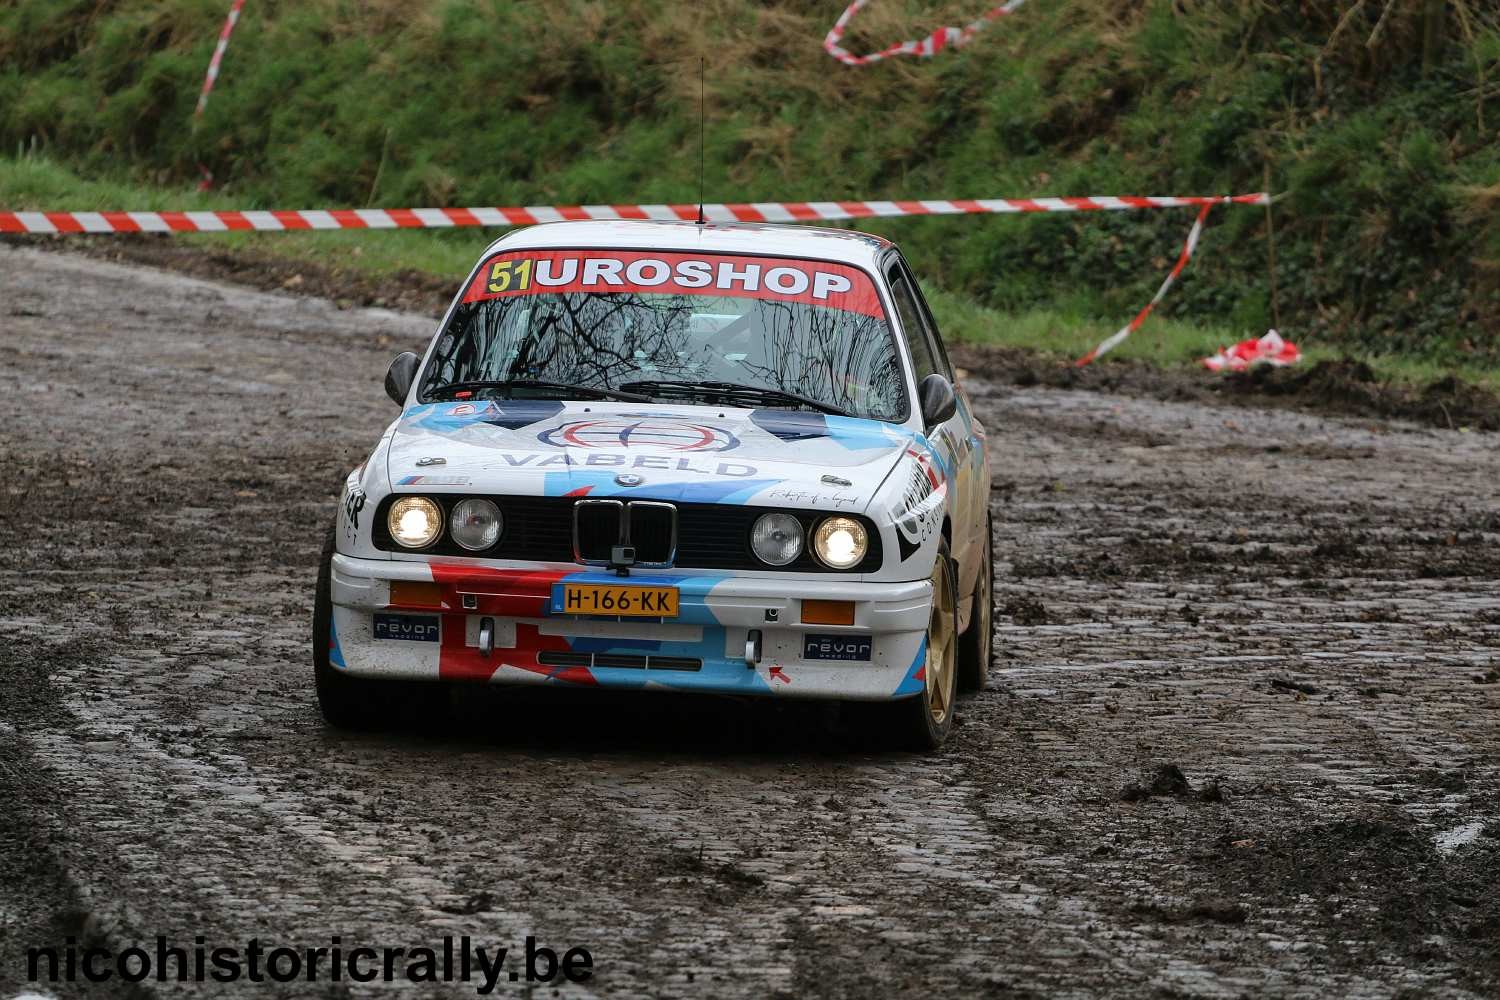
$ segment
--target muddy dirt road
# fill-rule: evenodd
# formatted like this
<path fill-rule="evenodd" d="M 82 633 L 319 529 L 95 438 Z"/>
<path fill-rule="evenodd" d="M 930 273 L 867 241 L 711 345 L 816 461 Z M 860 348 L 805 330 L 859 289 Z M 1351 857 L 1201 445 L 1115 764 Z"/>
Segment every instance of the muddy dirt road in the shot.
<path fill-rule="evenodd" d="M 822 712 L 716 701 L 513 699 L 481 689 L 456 695 L 451 713 L 429 730 L 350 738 L 324 728 L 313 705 L 308 640 L 315 563 L 339 481 L 394 414 L 379 385 L 388 358 L 425 340 L 432 321 L 0 245 L 0 808 L 0 997 L 23 989 L 23 949 L 73 934 L 109 945 L 163 935 L 221 943 L 431 945 L 447 934 L 590 949 L 596 976 L 567 995 L 866 997 L 884 995 L 1486 996 L 1500 993 L 1500 458 L 1494 436 L 971 381 L 996 454 L 998 657 L 992 690 L 963 703 L 955 736 L 937 756 L 874 755 L 848 748 Z M 242 995 L 348 995 L 348 986 L 241 984 Z M 127 996 L 113 984 L 44 987 L 58 996 Z M 225 987 L 148 984 L 146 995 L 220 995 Z M 379 993 L 473 995 L 472 986 L 379 988 Z"/>

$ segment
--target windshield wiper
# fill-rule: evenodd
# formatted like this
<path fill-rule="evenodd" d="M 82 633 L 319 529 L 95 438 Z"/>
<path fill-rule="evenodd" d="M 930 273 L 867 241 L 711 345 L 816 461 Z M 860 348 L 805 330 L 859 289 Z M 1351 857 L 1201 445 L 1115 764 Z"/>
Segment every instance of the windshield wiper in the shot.
<path fill-rule="evenodd" d="M 507 380 L 477 380 L 457 381 L 437 386 L 426 391 L 426 397 L 431 398 L 464 392 L 503 391 L 508 398 L 513 398 L 513 389 L 541 390 L 559 393 L 575 393 L 590 399 L 606 399 L 633 402 L 651 402 L 651 396 L 610 388 L 541 380 L 511 379 Z"/>
<path fill-rule="evenodd" d="M 825 413 L 842 416 L 852 416 L 848 411 L 835 405 L 790 391 L 772 387 L 717 381 L 635 381 L 622 384 L 622 388 L 637 390 L 657 396 L 673 394 L 750 401 L 776 401 L 808 407 Z"/>

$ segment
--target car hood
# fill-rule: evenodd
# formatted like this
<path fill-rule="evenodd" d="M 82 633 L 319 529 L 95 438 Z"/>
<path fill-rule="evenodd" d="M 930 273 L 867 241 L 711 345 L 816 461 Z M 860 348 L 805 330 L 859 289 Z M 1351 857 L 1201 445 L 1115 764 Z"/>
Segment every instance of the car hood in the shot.
<path fill-rule="evenodd" d="M 628 496 L 689 502 L 752 503 L 862 512 L 901 456 L 915 446 L 920 437 L 892 424 L 802 411 L 599 402 L 582 403 L 541 400 L 503 400 L 423 404 L 408 409 L 394 427 L 387 452 L 387 469 L 392 490 L 562 496 Z"/>

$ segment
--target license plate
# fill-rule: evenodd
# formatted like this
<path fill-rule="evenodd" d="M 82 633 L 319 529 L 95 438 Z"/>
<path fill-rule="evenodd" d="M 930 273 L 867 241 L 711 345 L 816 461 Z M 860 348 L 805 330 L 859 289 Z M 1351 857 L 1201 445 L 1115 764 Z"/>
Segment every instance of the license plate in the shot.
<path fill-rule="evenodd" d="M 566 614 L 599 615 L 660 618 L 677 616 L 679 612 L 679 594 L 676 588 L 589 584 L 564 584 L 558 597 L 554 599 L 554 611 Z"/>

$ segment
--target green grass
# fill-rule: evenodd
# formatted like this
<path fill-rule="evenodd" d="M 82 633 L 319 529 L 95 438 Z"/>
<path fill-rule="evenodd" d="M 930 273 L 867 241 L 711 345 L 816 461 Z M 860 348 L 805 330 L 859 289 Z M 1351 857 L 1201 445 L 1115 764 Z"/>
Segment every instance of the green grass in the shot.
<path fill-rule="evenodd" d="M 1034 309 L 1012 314 L 983 306 L 959 296 L 929 288 L 926 293 L 947 339 L 961 343 L 1020 348 L 1038 353 L 1042 359 L 1062 364 L 1076 360 L 1118 329 L 1128 317 L 1111 319 L 1052 309 Z M 1109 364 L 1111 359 L 1131 359 L 1169 368 L 1198 367 L 1202 359 L 1245 338 L 1235 327 L 1152 316 L 1141 329 L 1098 363 Z M 1500 393 L 1500 370 L 1488 365 L 1465 365 L 1394 354 L 1364 354 L 1327 346 L 1314 346 L 1304 350 L 1304 364 L 1351 357 L 1365 362 L 1381 377 L 1400 384 L 1422 386 L 1451 375 Z"/>
<path fill-rule="evenodd" d="M 428 230 L 283 232 L 279 233 L 236 232 L 213 234 L 179 234 L 171 238 L 202 246 L 246 250 L 283 259 L 308 262 L 327 267 L 342 267 L 380 277 L 408 269 L 453 277 L 456 283 L 472 266 L 485 241 L 497 237 L 499 230 L 469 229 L 454 233 Z M 12 210 L 93 211 L 105 210 L 232 210 L 289 207 L 284 205 L 256 204 L 225 194 L 199 192 L 192 187 L 151 187 L 120 181 L 87 180 L 44 157 L 0 158 L 0 205 Z"/>
<path fill-rule="evenodd" d="M 1364 359 L 1378 375 L 1396 382 L 1416 386 L 1425 386 L 1452 376 L 1500 394 L 1500 371 L 1491 366 L 1484 366 L 1444 363 L 1401 355 L 1374 355 Z M 1310 356 L 1310 360 L 1319 360 L 1330 355 L 1323 351 L 1315 351 Z"/>
<path fill-rule="evenodd" d="M 263 256 L 361 272 L 378 279 L 409 270 L 451 278 L 456 284 L 472 265 L 483 246 L 503 230 L 485 228 L 453 231 L 415 230 L 197 234 L 179 234 L 171 238 L 206 247 L 250 250 Z M 982 305 L 966 295 L 945 291 L 927 280 L 923 286 L 946 337 L 953 342 L 1023 348 L 1060 364 L 1076 359 L 1121 326 L 1134 312 L 1110 317 L 1089 314 L 1087 294 L 1061 300 L 1054 306 L 1009 312 Z M 183 188 L 162 188 L 80 178 L 68 169 L 41 157 L 0 158 L 0 205 L 26 210 L 100 210 L 223 209 L 252 207 L 228 196 Z M 1168 367 L 1196 366 L 1202 358 L 1247 336 L 1239 327 L 1224 323 L 1204 323 L 1156 315 L 1106 358 L 1134 359 Z M 1424 384 L 1451 373 L 1500 391 L 1500 371 L 1482 366 L 1458 366 L 1398 355 L 1364 357 L 1378 372 L 1397 381 Z M 885 220 L 878 228 L 897 240 L 910 220 Z M 1307 352 L 1309 361 L 1346 355 L 1346 351 L 1315 347 Z"/>
<path fill-rule="evenodd" d="M 930 288 L 925 291 L 947 337 L 967 343 L 1027 348 L 1063 359 L 1077 359 L 1121 327 L 1132 316 L 1102 317 L 1063 308 L 1040 308 L 1010 313 L 986 307 L 960 296 Z M 1139 331 L 1105 357 L 1140 359 L 1163 365 L 1193 364 L 1227 344 L 1243 339 L 1245 335 L 1229 325 L 1203 323 L 1152 316 Z"/>

